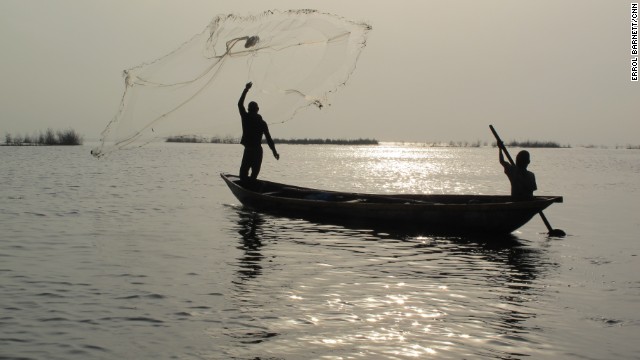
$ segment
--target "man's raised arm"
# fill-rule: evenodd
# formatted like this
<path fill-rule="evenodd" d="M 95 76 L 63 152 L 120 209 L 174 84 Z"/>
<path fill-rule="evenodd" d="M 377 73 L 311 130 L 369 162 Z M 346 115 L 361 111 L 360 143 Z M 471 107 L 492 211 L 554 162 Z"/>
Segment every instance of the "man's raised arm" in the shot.
<path fill-rule="evenodd" d="M 502 148 L 500 146 L 499 148 L 499 161 L 501 165 L 505 168 L 505 172 L 510 166 L 510 162 L 509 164 L 507 161 L 505 161 Z"/>
<path fill-rule="evenodd" d="M 241 113 L 246 113 L 246 110 L 244 106 L 244 102 L 247 94 L 249 90 L 252 86 L 252 82 L 250 82 L 246 84 L 241 96 L 238 102 L 238 107 Z"/>

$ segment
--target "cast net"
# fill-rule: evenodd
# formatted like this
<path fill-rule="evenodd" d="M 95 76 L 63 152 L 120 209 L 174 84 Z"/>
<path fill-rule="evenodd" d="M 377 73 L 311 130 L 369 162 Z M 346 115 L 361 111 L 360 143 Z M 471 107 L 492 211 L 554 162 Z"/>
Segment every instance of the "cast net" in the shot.
<path fill-rule="evenodd" d="M 155 60 L 124 71 L 125 89 L 118 112 L 102 132 L 100 145 L 91 152 L 98 157 L 119 149 L 135 148 L 170 136 L 192 135 L 211 136 L 239 132 L 240 124 L 237 103 L 246 82 L 253 81 L 253 86 L 246 101 L 256 101 L 260 106 L 260 112 L 267 123 L 282 123 L 293 119 L 300 110 L 309 107 L 321 108 L 329 104 L 330 95 L 346 83 L 353 72 L 371 27 L 367 24 L 350 21 L 338 16 L 311 10 L 291 10 L 287 11 L 269 11 L 253 16 L 220 15 L 214 18 L 207 28 L 168 54 Z"/>

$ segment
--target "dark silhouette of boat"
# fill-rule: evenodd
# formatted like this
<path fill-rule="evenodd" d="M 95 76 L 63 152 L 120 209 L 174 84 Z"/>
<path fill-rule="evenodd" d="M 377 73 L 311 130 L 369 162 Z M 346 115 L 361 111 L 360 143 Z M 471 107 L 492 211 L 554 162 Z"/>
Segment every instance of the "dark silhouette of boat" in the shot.
<path fill-rule="evenodd" d="M 257 211 L 290 217 L 341 224 L 372 226 L 390 226 L 396 229 L 403 229 L 434 234 L 509 234 L 524 225 L 534 216 L 553 203 L 563 201 L 562 196 L 536 196 L 530 201 L 513 201 L 509 195 L 452 195 L 430 194 L 369 194 L 331 191 L 300 187 L 263 180 L 243 181 L 238 176 L 222 173 L 221 176 L 236 197 L 244 206 Z"/>

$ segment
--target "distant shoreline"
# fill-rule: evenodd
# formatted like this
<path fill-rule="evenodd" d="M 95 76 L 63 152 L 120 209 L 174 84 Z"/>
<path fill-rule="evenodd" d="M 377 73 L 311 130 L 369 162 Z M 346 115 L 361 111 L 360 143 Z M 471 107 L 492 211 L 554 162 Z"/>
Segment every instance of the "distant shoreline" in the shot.
<path fill-rule="evenodd" d="M 298 139 L 282 139 L 277 138 L 273 139 L 276 144 L 310 145 L 379 145 L 378 140 L 372 139 L 310 139 L 306 138 Z M 178 143 L 203 143 L 226 144 L 240 144 L 240 139 L 231 137 L 216 137 L 208 138 L 200 136 L 172 136 L 167 138 L 165 142 Z"/>
<path fill-rule="evenodd" d="M 44 132 L 34 133 L 31 135 L 13 135 L 9 133 L 5 133 L 5 143 L 0 145 L 7 146 L 58 146 L 83 145 L 83 137 L 74 130 L 72 129 L 54 131 L 53 129 L 49 128 Z"/>
<path fill-rule="evenodd" d="M 408 145 L 435 148 L 468 148 L 497 147 L 497 144 L 479 140 L 475 141 L 422 142 L 408 141 L 380 141 L 376 139 L 311 139 L 307 138 L 289 139 L 274 138 L 274 142 L 278 144 L 301 145 L 340 145 L 363 146 L 375 146 L 383 144 L 389 144 Z M 5 133 L 4 143 L 0 142 L 0 146 L 54 146 L 83 145 L 84 138 L 73 129 L 61 130 L 54 130 L 49 128 L 45 131 L 36 132 L 24 136 Z M 201 143 L 224 144 L 240 144 L 240 139 L 232 136 L 219 137 L 221 136 L 207 137 L 193 135 L 185 135 L 181 136 L 171 136 L 165 139 L 165 142 L 174 143 Z M 535 148 L 568 149 L 573 148 L 571 144 L 564 145 L 551 141 L 514 141 L 505 142 L 505 146 L 516 148 Z M 596 149 L 617 149 L 640 150 L 640 145 L 625 145 L 578 145 L 577 148 Z"/>
<path fill-rule="evenodd" d="M 536 148 L 571 148 L 570 145 L 563 146 L 556 142 L 548 141 L 532 141 L 529 140 L 521 142 L 517 141 L 512 141 L 504 145 L 511 147 Z"/>
<path fill-rule="evenodd" d="M 273 139 L 276 144 L 307 145 L 380 145 L 379 141 L 375 139 L 322 139 L 318 138 L 314 139 L 305 138 L 293 139 L 284 139 L 277 138 Z M 225 137 L 213 137 L 209 138 L 200 136 L 190 135 L 174 136 L 169 137 L 164 141 L 172 143 L 203 143 L 226 144 L 240 144 L 240 139 L 229 136 Z M 478 141 L 473 142 L 463 141 L 436 142 L 428 143 L 415 143 L 411 142 L 411 144 L 422 145 L 426 147 L 458 147 L 466 148 L 471 147 L 476 148 L 489 146 L 488 142 Z M 561 145 L 558 143 L 550 141 L 532 141 L 528 140 L 523 142 L 513 141 L 505 144 L 510 147 L 537 148 L 571 148 L 571 145 Z M 399 144 L 406 144 L 406 142 L 395 142 Z M 496 147 L 497 143 L 492 143 L 491 146 Z"/>
<path fill-rule="evenodd" d="M 275 138 L 274 142 L 278 144 L 303 145 L 356 145 L 373 146 L 386 143 L 403 144 L 410 144 L 418 146 L 438 148 L 466 148 L 497 147 L 495 142 L 490 143 L 486 141 L 477 140 L 472 142 L 466 141 L 430 142 L 380 141 L 376 139 L 311 139 L 307 138 L 293 139 L 283 139 Z M 223 137 L 215 136 L 210 138 L 206 137 L 191 135 L 169 137 L 164 141 L 176 143 L 202 143 L 225 144 L 239 144 L 241 139 L 230 136 Z M 505 143 L 507 147 L 523 148 L 571 149 L 573 146 L 569 144 L 565 145 L 552 141 L 531 141 L 533 140 L 519 141 L 513 140 Z M 576 147 L 589 149 L 598 148 L 631 149 L 636 150 L 640 150 L 640 145 L 624 145 L 608 146 L 586 145 L 580 145 Z"/>

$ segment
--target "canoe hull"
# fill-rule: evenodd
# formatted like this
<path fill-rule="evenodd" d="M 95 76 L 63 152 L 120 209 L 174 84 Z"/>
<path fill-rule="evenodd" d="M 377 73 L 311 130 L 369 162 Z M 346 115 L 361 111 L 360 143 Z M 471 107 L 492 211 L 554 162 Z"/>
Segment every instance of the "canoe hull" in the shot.
<path fill-rule="evenodd" d="M 236 198 L 245 206 L 257 211 L 290 217 L 344 224 L 375 226 L 390 226 L 394 228 L 427 233 L 508 234 L 523 226 L 539 212 L 555 202 L 562 202 L 562 196 L 535 197 L 532 201 L 512 202 L 508 196 L 471 195 L 381 195 L 337 192 L 305 188 L 265 181 L 243 184 L 236 175 L 220 174 Z"/>

